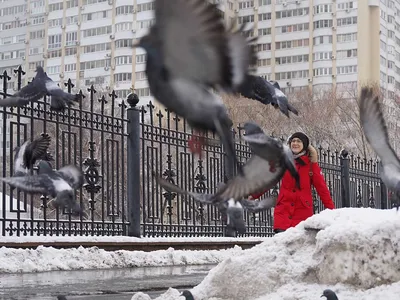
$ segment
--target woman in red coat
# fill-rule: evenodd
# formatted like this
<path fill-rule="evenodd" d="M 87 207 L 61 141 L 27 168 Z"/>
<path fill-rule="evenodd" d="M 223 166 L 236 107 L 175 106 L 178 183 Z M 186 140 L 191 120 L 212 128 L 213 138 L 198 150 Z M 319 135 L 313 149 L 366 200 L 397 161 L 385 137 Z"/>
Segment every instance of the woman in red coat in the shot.
<path fill-rule="evenodd" d="M 291 227 L 295 226 L 309 217 L 313 215 L 313 204 L 311 184 L 315 187 L 325 207 L 329 209 L 335 209 L 334 204 L 317 161 L 318 156 L 316 149 L 309 144 L 309 139 L 304 133 L 296 132 L 289 139 L 289 144 L 295 158 L 296 167 L 300 177 L 300 189 L 296 188 L 295 180 L 287 170 L 282 178 L 280 190 L 274 212 L 274 233 L 282 232 Z M 257 198 L 262 195 L 253 193 L 252 198 Z"/>

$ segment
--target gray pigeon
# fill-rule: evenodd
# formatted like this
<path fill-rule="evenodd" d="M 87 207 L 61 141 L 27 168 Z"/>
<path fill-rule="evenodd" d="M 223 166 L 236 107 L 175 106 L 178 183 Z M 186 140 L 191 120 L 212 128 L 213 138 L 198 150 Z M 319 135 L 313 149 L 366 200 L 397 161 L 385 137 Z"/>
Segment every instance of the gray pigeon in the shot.
<path fill-rule="evenodd" d="M 259 126 L 251 121 L 244 124 L 245 135 L 242 137 L 249 145 L 254 155 L 245 163 L 243 170 L 244 175 L 239 174 L 233 178 L 223 187 L 217 192 L 216 196 L 222 199 L 241 199 L 251 194 L 267 190 L 273 188 L 281 179 L 287 169 L 295 179 L 298 187 L 300 184 L 300 179 L 295 164 L 293 154 L 289 147 L 277 139 L 267 136 Z"/>
<path fill-rule="evenodd" d="M 164 179 L 153 172 L 153 175 L 158 183 L 167 191 L 192 197 L 197 203 L 215 205 L 223 216 L 226 216 L 227 229 L 228 235 L 232 236 L 235 231 L 241 234 L 245 233 L 246 228 L 243 216 L 243 209 L 244 209 L 252 213 L 260 212 L 275 206 L 276 202 L 276 197 L 269 197 L 260 201 L 254 200 L 241 199 L 237 201 L 230 199 L 226 200 L 217 198 L 214 194 L 200 193 L 185 191 L 178 186 Z M 218 189 L 223 188 L 224 184 L 221 184 Z"/>
<path fill-rule="evenodd" d="M 380 160 L 380 175 L 382 180 L 388 189 L 392 190 L 397 198 L 400 196 L 400 161 L 390 143 L 386 124 L 383 115 L 381 106 L 379 102 L 379 97 L 373 95 L 373 88 L 362 88 L 360 100 L 360 121 L 365 136 L 368 142 Z M 396 208 L 399 209 L 399 205 L 396 201 Z"/>
<path fill-rule="evenodd" d="M 57 298 L 57 300 L 67 300 L 66 296 L 62 295 L 58 295 Z"/>
<path fill-rule="evenodd" d="M 238 91 L 242 95 L 247 98 L 256 100 L 264 104 L 270 104 L 277 109 L 279 108 L 282 113 L 289 117 L 289 110 L 296 115 L 298 115 L 297 109 L 292 106 L 288 101 L 287 97 L 281 90 L 279 84 L 275 81 L 269 82 L 260 76 L 256 76 L 248 74 L 245 81 L 241 85 Z"/>
<path fill-rule="evenodd" d="M 326 297 L 327 299 L 328 300 L 339 300 L 335 292 L 329 289 L 325 289 L 323 292 L 323 294 L 319 297 Z"/>
<path fill-rule="evenodd" d="M 79 94 L 75 95 L 64 92 L 52 79 L 48 77 L 41 66 L 37 66 L 36 73 L 34 80 L 13 95 L 4 99 L 0 99 L 0 107 L 20 107 L 26 105 L 30 102 L 34 102 L 38 100 L 46 95 L 50 95 L 50 108 L 55 111 L 62 111 L 68 106 L 74 105 L 76 101 L 79 101 Z"/>
<path fill-rule="evenodd" d="M 52 161 L 54 160 L 51 155 L 47 150 L 50 144 L 51 140 L 50 136 L 47 134 L 42 134 L 41 136 L 33 140 L 32 142 L 28 141 L 24 142 L 23 145 L 14 149 L 15 153 L 14 166 L 14 176 L 21 176 L 28 175 L 30 171 L 33 167 L 37 160 L 41 160 Z"/>
<path fill-rule="evenodd" d="M 186 300 L 194 300 L 194 297 L 190 291 L 186 290 L 184 290 L 181 294 L 181 296 L 184 296 Z"/>
<path fill-rule="evenodd" d="M 15 177 L 9 177 L 1 178 L 2 181 L 7 183 L 11 186 L 16 187 L 28 193 L 35 194 L 44 194 L 49 195 L 54 198 L 56 198 L 54 202 L 57 207 L 72 209 L 72 214 L 75 215 L 84 214 L 82 209 L 75 199 L 75 191 L 82 187 L 84 180 L 82 171 L 73 165 L 68 165 L 63 167 L 58 170 L 53 170 L 49 163 L 43 160 L 38 163 L 38 175 L 31 175 Z"/>
<path fill-rule="evenodd" d="M 231 130 L 233 123 L 222 100 L 212 92 L 211 88 L 220 88 L 229 92 L 235 91 L 244 79 L 250 65 L 255 63 L 256 55 L 253 48 L 242 34 L 241 28 L 235 32 L 225 29 L 224 22 L 215 5 L 210 4 L 203 0 L 155 0 L 155 12 L 156 22 L 150 29 L 149 34 L 143 37 L 135 46 L 144 48 L 147 53 L 146 72 L 151 92 L 157 100 L 171 111 L 186 119 L 191 127 L 201 132 L 216 132 L 220 137 L 227 155 L 232 158 L 240 174 L 242 170 L 235 153 L 235 146 Z M 201 147 L 204 143 L 204 136 L 197 143 L 197 147 L 192 146 L 193 140 L 188 142 L 192 152 L 201 151 Z"/>

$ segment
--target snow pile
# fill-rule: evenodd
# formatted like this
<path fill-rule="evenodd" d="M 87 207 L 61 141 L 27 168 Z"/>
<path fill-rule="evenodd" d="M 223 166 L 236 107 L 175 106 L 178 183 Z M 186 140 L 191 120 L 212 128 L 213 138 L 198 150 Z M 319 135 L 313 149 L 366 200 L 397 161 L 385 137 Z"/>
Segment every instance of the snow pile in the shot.
<path fill-rule="evenodd" d="M 333 210 L 326 210 L 301 223 L 296 227 L 267 240 L 261 244 L 243 252 L 240 256 L 236 255 L 228 258 L 212 269 L 204 280 L 192 290 L 195 299 L 230 299 L 287 300 L 291 299 L 303 300 L 318 299 L 325 288 L 330 288 L 337 292 L 339 299 L 351 300 L 398 299 L 400 290 L 400 216 L 396 210 L 380 210 L 368 208 L 345 208 Z M 163 300 L 181 299 L 170 291 L 156 299 Z"/>
<path fill-rule="evenodd" d="M 242 248 L 238 246 L 224 250 L 192 250 L 175 250 L 172 248 L 150 252 L 138 251 L 107 251 L 94 247 L 88 248 L 56 249 L 52 247 L 46 247 L 40 246 L 36 249 L 17 249 L 4 247 L 0 248 L 0 273 L 37 272 L 60 270 L 97 269 L 153 266 L 193 265 L 204 264 L 215 264 L 220 262 L 226 258 L 239 255 L 243 252 Z"/>

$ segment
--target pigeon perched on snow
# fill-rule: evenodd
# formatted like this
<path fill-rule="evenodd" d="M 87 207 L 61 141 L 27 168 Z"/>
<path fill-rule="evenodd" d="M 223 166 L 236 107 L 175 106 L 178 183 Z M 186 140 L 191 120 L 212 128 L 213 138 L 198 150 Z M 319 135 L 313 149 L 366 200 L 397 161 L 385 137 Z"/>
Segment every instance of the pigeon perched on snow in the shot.
<path fill-rule="evenodd" d="M 219 88 L 228 92 L 234 92 L 243 81 L 250 65 L 255 64 L 256 56 L 254 49 L 242 34 L 242 26 L 238 31 L 226 30 L 224 22 L 215 5 L 203 0 L 155 0 L 155 16 L 156 22 L 150 29 L 149 34 L 143 37 L 135 46 L 144 48 L 147 53 L 146 72 L 151 92 L 157 100 L 171 111 L 185 118 L 191 127 L 203 133 L 209 131 L 217 133 L 220 137 L 228 156 L 232 158 L 241 173 L 241 168 L 235 153 L 235 147 L 231 129 L 233 124 L 221 99 L 212 92 L 210 88 Z M 201 153 L 201 146 L 205 144 L 203 135 L 195 147 L 193 139 L 189 143 L 192 152 Z"/>
<path fill-rule="evenodd" d="M 41 66 L 37 66 L 36 73 L 34 80 L 13 95 L 4 99 L 0 99 L 0 107 L 18 107 L 26 105 L 30 102 L 34 102 L 38 100 L 46 95 L 50 95 L 50 108 L 55 111 L 62 111 L 68 106 L 74 105 L 74 102 L 79 101 L 79 94 L 75 95 L 64 92 L 52 79 L 48 77 Z"/>
<path fill-rule="evenodd" d="M 187 290 L 184 290 L 181 294 L 181 296 L 184 296 L 186 300 L 194 300 L 194 298 L 191 292 Z"/>
<path fill-rule="evenodd" d="M 30 170 L 32 170 L 34 165 L 37 160 L 43 160 L 50 161 L 54 160 L 51 156 L 51 154 L 47 152 L 47 150 L 50 144 L 51 140 L 50 135 L 44 134 L 39 137 L 33 140 L 32 142 L 28 141 L 24 142 L 22 146 L 15 148 L 14 171 L 14 176 L 21 176 L 28 175 Z"/>
<path fill-rule="evenodd" d="M 277 139 L 267 136 L 257 124 L 250 122 L 244 124 L 245 135 L 242 137 L 249 145 L 254 155 L 245 163 L 243 170 L 243 175 L 239 174 L 233 178 L 215 194 L 222 199 L 241 199 L 250 194 L 267 190 L 273 188 L 280 180 L 287 169 L 295 179 L 298 186 L 300 185 L 300 179 L 295 164 L 293 154 L 289 147 Z"/>
<path fill-rule="evenodd" d="M 326 297 L 327 299 L 328 300 L 339 300 L 335 292 L 329 289 L 325 289 L 323 292 L 323 294 L 319 297 Z"/>
<path fill-rule="evenodd" d="M 282 113 L 289 117 L 289 110 L 296 115 L 298 115 L 298 111 L 289 103 L 287 97 L 281 90 L 279 84 L 275 81 L 269 82 L 260 76 L 256 76 L 248 74 L 245 80 L 241 85 L 238 91 L 242 95 L 247 98 L 256 100 L 264 104 L 271 104 L 277 109 L 279 108 Z"/>
<path fill-rule="evenodd" d="M 382 180 L 388 188 L 395 193 L 396 197 L 400 197 L 400 161 L 398 157 L 390 144 L 386 124 L 383 115 L 378 96 L 374 96 L 372 88 L 362 88 L 360 100 L 360 121 L 365 136 L 368 142 L 379 158 L 380 160 L 380 175 Z M 399 209 L 398 202 L 397 203 L 397 209 Z"/>
<path fill-rule="evenodd" d="M 7 183 L 11 186 L 16 187 L 28 193 L 35 194 L 44 194 L 49 195 L 54 198 L 56 198 L 54 202 L 57 207 L 72 209 L 72 215 L 78 215 L 83 213 L 83 211 L 75 199 L 75 191 L 82 187 L 84 179 L 82 171 L 73 165 L 68 165 L 63 167 L 58 170 L 53 170 L 48 162 L 41 160 L 38 165 L 39 169 L 37 175 L 30 175 L 15 177 L 9 177 L 1 178 L 1 180 Z"/>

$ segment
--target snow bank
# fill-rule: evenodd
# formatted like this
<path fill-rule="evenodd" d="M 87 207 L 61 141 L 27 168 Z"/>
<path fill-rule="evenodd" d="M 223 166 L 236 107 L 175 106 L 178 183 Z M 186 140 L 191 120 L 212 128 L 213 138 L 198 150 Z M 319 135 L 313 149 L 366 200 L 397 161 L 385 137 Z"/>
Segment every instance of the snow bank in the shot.
<path fill-rule="evenodd" d="M 228 257 L 209 272 L 208 276 L 197 286 L 193 288 L 192 292 L 196 300 L 205 299 L 230 299 L 287 300 L 291 299 L 303 300 L 318 299 L 324 289 L 330 288 L 337 292 L 339 299 L 351 300 L 398 299 L 400 290 L 400 216 L 396 210 L 380 210 L 368 208 L 345 208 L 333 210 L 326 210 L 301 223 L 296 227 L 267 240 L 261 244 L 245 251 L 240 255 Z M 156 299 L 170 300 L 181 299 L 170 291 Z"/>
<path fill-rule="evenodd" d="M 229 257 L 238 255 L 243 252 L 242 248 L 238 246 L 224 250 L 209 250 L 205 251 L 197 250 L 175 250 L 172 248 L 150 252 L 138 251 L 106 251 L 96 247 L 86 248 L 58 249 L 40 246 L 36 249 L 28 249 L 0 248 L 0 273 L 37 272 L 60 270 L 97 269 L 153 266 L 194 265 L 201 264 L 216 264 Z"/>

